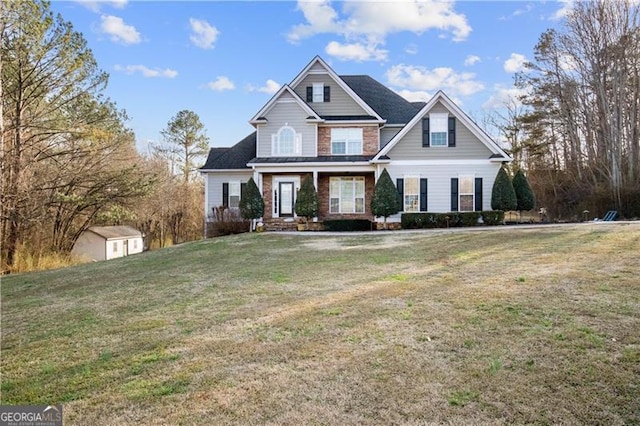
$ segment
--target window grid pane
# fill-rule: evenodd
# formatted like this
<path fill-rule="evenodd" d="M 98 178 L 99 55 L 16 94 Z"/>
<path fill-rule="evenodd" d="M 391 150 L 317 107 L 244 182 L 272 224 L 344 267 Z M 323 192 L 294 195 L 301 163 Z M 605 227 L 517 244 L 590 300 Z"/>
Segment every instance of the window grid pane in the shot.
<path fill-rule="evenodd" d="M 363 147 L 362 134 L 362 128 L 336 128 L 331 130 L 332 154 L 339 155 L 361 155 Z"/>
<path fill-rule="evenodd" d="M 472 195 L 461 195 L 460 198 L 460 211 L 473 211 L 474 209 L 474 196 Z"/>
<path fill-rule="evenodd" d="M 320 102 L 320 103 L 324 101 L 324 87 L 323 83 L 314 83 L 313 86 L 313 102 L 316 103 Z"/>
<path fill-rule="evenodd" d="M 405 177 L 404 182 L 404 212 L 415 212 L 419 211 L 419 178 L 415 177 Z"/>
<path fill-rule="evenodd" d="M 445 132 L 432 132 L 431 135 L 431 145 L 434 146 L 447 146 L 447 133 Z"/>
<path fill-rule="evenodd" d="M 330 213 L 365 213 L 365 180 L 361 177 L 350 178 L 352 177 L 338 178 L 330 178 Z"/>

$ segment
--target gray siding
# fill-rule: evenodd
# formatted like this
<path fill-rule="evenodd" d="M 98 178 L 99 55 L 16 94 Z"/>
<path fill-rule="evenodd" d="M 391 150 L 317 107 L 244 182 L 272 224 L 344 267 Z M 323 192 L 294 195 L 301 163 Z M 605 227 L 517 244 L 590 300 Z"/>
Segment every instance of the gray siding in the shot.
<path fill-rule="evenodd" d="M 319 115 L 367 115 L 366 111 L 327 74 L 309 74 L 294 88 L 295 92 L 306 102 L 306 90 L 307 86 L 311 86 L 315 83 L 322 83 L 326 86 L 330 86 L 330 102 L 324 103 L 308 103 Z"/>
<path fill-rule="evenodd" d="M 401 129 L 400 127 L 385 127 L 380 130 L 380 145 L 379 149 L 381 149 L 385 146 L 386 146 L 390 139 L 398 133 Z"/>
<path fill-rule="evenodd" d="M 486 164 L 463 164 L 423 165 L 412 166 L 404 165 L 396 165 L 392 163 L 386 167 L 395 185 L 396 178 L 403 178 L 409 176 L 424 178 L 428 179 L 428 212 L 444 213 L 451 211 L 451 178 L 456 178 L 460 176 L 471 176 L 483 179 L 483 210 L 491 210 L 491 194 L 494 181 L 500 167 L 500 163 L 489 163 L 488 160 Z M 398 221 L 400 218 L 400 214 L 394 216 Z"/>
<path fill-rule="evenodd" d="M 296 132 L 302 134 L 302 156 L 316 156 L 316 125 L 307 123 L 306 121 L 308 114 L 304 112 L 298 104 L 294 102 L 277 102 L 270 111 L 266 114 L 267 123 L 258 125 L 257 142 L 256 153 L 257 157 L 270 157 L 271 153 L 272 135 L 277 133 L 281 127 L 287 124 L 295 129 Z M 293 99 L 288 93 L 286 98 Z"/>
<path fill-rule="evenodd" d="M 250 169 L 246 171 L 238 172 L 229 172 L 207 173 L 205 177 L 206 181 L 205 208 L 205 216 L 208 217 L 212 214 L 212 208 L 223 205 L 222 194 L 222 184 L 225 182 L 247 182 L 254 175 Z"/>
<path fill-rule="evenodd" d="M 392 160 L 410 160 L 423 159 L 427 160 L 444 159 L 488 159 L 493 153 L 459 121 L 461 120 L 456 120 L 456 146 L 451 148 L 447 147 L 436 147 L 422 148 L 422 122 L 420 121 L 391 149 L 388 155 Z M 425 116 L 432 112 L 449 112 L 441 103 L 437 103 Z"/>

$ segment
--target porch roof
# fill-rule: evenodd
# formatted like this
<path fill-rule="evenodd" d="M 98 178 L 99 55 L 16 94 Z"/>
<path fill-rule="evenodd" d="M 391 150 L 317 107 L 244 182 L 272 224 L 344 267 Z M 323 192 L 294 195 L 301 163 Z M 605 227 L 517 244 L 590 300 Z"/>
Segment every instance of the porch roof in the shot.
<path fill-rule="evenodd" d="M 372 158 L 373 160 L 374 155 L 348 155 L 346 156 L 342 155 L 334 156 L 301 157 L 261 157 L 255 158 L 249 161 L 248 165 L 263 164 L 279 164 L 294 163 L 298 164 L 303 163 L 368 163 Z"/>

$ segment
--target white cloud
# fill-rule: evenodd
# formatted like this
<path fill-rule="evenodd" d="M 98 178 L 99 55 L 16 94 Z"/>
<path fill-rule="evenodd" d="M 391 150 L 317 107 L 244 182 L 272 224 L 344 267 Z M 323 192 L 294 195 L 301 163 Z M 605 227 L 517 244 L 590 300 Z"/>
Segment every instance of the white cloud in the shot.
<path fill-rule="evenodd" d="M 353 60 L 358 62 L 375 60 L 376 61 L 382 61 L 387 59 L 388 50 L 377 49 L 376 44 L 371 44 L 367 45 L 360 43 L 343 44 L 332 40 L 325 48 L 325 52 L 329 55 L 341 60 Z"/>
<path fill-rule="evenodd" d="M 406 47 L 404 51 L 408 54 L 413 55 L 417 54 L 419 50 L 417 45 L 412 43 Z"/>
<path fill-rule="evenodd" d="M 224 76 L 218 76 L 216 80 L 211 82 L 207 83 L 207 87 L 215 91 L 220 91 L 231 90 L 235 89 L 235 85 L 228 77 Z"/>
<path fill-rule="evenodd" d="M 403 89 L 395 92 L 410 102 L 426 102 L 432 98 L 434 93 L 432 93 L 425 91 L 414 91 Z"/>
<path fill-rule="evenodd" d="M 521 54 L 516 53 L 512 53 L 510 58 L 505 61 L 503 66 L 505 71 L 510 73 L 514 73 L 525 70 L 524 65 L 527 60 L 525 56 Z"/>
<path fill-rule="evenodd" d="M 481 62 L 481 58 L 479 56 L 475 55 L 469 55 L 465 58 L 464 65 L 467 66 L 472 66 L 476 64 L 477 63 Z"/>
<path fill-rule="evenodd" d="M 287 36 L 290 42 L 295 43 L 318 34 L 332 33 L 344 37 L 344 43 L 332 42 L 325 50 L 337 53 L 339 58 L 356 58 L 356 60 L 385 60 L 388 54 L 379 47 L 385 44 L 385 40 L 388 35 L 407 31 L 419 34 L 426 31 L 434 29 L 450 35 L 454 41 L 463 41 L 469 36 L 471 29 L 465 16 L 453 10 L 454 3 L 437 0 L 370 1 L 348 0 L 342 4 L 342 17 L 329 0 L 310 1 L 306 0 L 298 0 L 298 9 L 303 13 L 306 23 L 293 26 Z M 352 53 L 344 53 L 348 49 Z M 362 51 L 370 52 L 364 55 Z"/>
<path fill-rule="evenodd" d="M 154 78 L 158 77 L 167 78 L 175 78 L 178 74 L 178 72 L 174 70 L 168 68 L 164 69 L 157 69 L 159 68 L 152 69 L 147 67 L 143 65 L 128 65 L 124 66 L 120 65 L 115 65 L 114 68 L 116 71 L 120 71 L 129 74 L 140 73 L 146 78 Z"/>
<path fill-rule="evenodd" d="M 101 6 L 105 5 L 113 7 L 117 9 L 122 9 L 128 4 L 128 0 L 77 0 L 75 1 L 90 10 L 97 13 L 100 12 Z"/>
<path fill-rule="evenodd" d="M 265 85 L 257 89 L 258 91 L 263 92 L 269 94 L 274 94 L 279 90 L 282 85 L 274 80 L 268 79 Z"/>
<path fill-rule="evenodd" d="M 193 33 L 190 37 L 191 42 L 198 47 L 205 49 L 212 49 L 220 33 L 216 27 L 210 25 L 207 21 L 190 18 L 189 23 Z"/>
<path fill-rule="evenodd" d="M 550 18 L 552 20 L 559 20 L 565 18 L 569 12 L 570 12 L 573 7 L 575 0 L 559 0 L 558 2 L 562 5 L 561 8 L 556 11 Z"/>
<path fill-rule="evenodd" d="M 525 88 L 510 87 L 506 87 L 502 85 L 496 85 L 494 88 L 494 92 L 486 102 L 481 106 L 485 109 L 499 109 L 511 104 L 518 106 L 522 105 L 520 97 L 529 93 L 529 89 Z"/>
<path fill-rule="evenodd" d="M 134 26 L 125 23 L 122 18 L 110 15 L 102 15 L 101 18 L 100 28 L 103 33 L 110 35 L 111 40 L 115 42 L 121 42 L 125 44 L 136 44 L 141 42 L 141 38 L 140 33 L 136 30 Z"/>
<path fill-rule="evenodd" d="M 388 70 L 386 74 L 388 81 L 391 85 L 414 91 L 433 91 L 442 90 L 451 96 L 468 96 L 476 93 L 484 89 L 484 84 L 475 80 L 475 73 L 458 73 L 451 68 L 443 67 L 435 68 L 431 70 L 424 67 L 400 64 L 392 67 Z"/>

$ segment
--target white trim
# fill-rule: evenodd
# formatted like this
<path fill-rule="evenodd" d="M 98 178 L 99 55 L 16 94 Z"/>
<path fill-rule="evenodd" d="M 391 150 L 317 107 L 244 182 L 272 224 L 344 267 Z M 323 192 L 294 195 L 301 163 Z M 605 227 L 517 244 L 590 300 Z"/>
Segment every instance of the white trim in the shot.
<path fill-rule="evenodd" d="M 350 88 L 320 56 L 316 56 L 294 79 L 288 86 L 295 87 L 309 74 L 326 74 L 318 70 L 311 71 L 311 68 L 317 63 L 321 65 L 325 69 L 327 74 L 361 107 L 370 115 L 376 118 L 380 122 L 386 122 L 383 118 L 378 115 L 376 111 L 372 108 Z"/>
<path fill-rule="evenodd" d="M 392 138 L 382 150 L 380 150 L 373 160 L 377 160 L 382 156 L 387 154 L 412 128 L 416 126 L 435 105 L 438 101 L 442 102 L 447 109 L 477 138 L 494 154 L 499 154 L 505 158 L 495 159 L 502 162 L 514 160 L 502 149 L 472 120 L 440 89 L 412 119 L 409 123 Z"/>
<path fill-rule="evenodd" d="M 303 109 L 308 116 L 314 117 L 314 120 L 323 121 L 309 105 L 301 99 L 298 95 L 290 86 L 285 84 L 273 96 L 248 122 L 255 126 L 263 122 L 263 121 L 257 119 L 266 115 L 273 107 L 277 103 L 281 101 L 280 96 L 285 92 L 287 92 L 293 96 L 293 100 Z"/>
<path fill-rule="evenodd" d="M 490 164 L 493 162 L 488 159 L 479 160 L 463 159 L 440 159 L 436 160 L 385 160 L 390 162 L 390 166 L 411 166 L 434 165 L 483 165 Z M 380 161 L 386 161 L 384 160 L 377 160 Z M 500 162 L 505 161 L 501 160 Z"/>
<path fill-rule="evenodd" d="M 204 220 L 207 221 L 208 212 L 209 200 L 209 194 L 208 192 L 209 188 L 208 181 L 209 181 L 208 177 L 205 177 L 204 180 Z M 206 229 L 205 228 L 205 233 L 206 233 Z"/>
<path fill-rule="evenodd" d="M 293 218 L 297 217 L 295 213 L 295 203 L 297 192 L 300 188 L 300 175 L 272 175 L 272 191 L 271 195 L 272 213 L 272 218 L 280 218 L 279 213 L 276 213 L 275 193 L 281 182 L 294 182 L 293 195 L 293 203 L 292 207 L 293 211 Z M 279 198 L 278 201 L 279 204 Z"/>
<path fill-rule="evenodd" d="M 402 175 L 403 181 L 403 194 L 402 205 L 403 209 L 402 212 L 410 212 L 415 213 L 420 212 L 420 182 L 421 176 L 414 174 L 409 174 L 407 175 Z M 417 195 L 417 210 L 406 210 L 407 182 L 408 179 L 415 179 L 417 182 L 417 192 L 410 195 Z"/>
<path fill-rule="evenodd" d="M 293 170 L 297 173 L 310 173 L 316 171 L 321 172 L 328 172 L 347 173 L 352 172 L 371 173 L 375 172 L 375 165 L 357 165 L 346 163 L 338 163 L 339 167 L 329 165 L 326 163 L 319 163 L 313 164 L 305 163 L 305 165 L 301 167 L 298 163 L 291 166 L 298 166 Z M 291 168 L 279 167 L 267 167 L 261 167 L 257 170 L 261 173 L 277 174 L 278 173 L 290 173 L 292 172 Z"/>
<path fill-rule="evenodd" d="M 476 191 L 475 184 L 475 180 L 477 176 L 476 174 L 457 174 L 458 184 L 458 212 L 469 212 L 475 211 L 475 195 Z M 472 195 L 472 210 L 462 210 L 461 205 L 461 195 Z M 462 194 L 461 188 L 462 186 L 462 179 L 471 179 L 472 189 L 471 193 Z"/>

